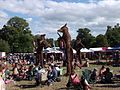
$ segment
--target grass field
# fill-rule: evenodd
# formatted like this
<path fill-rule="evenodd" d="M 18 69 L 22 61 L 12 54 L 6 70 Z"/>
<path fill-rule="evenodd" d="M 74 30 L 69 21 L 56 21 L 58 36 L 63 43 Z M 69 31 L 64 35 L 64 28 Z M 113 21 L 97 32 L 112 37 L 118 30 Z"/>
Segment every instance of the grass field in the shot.
<path fill-rule="evenodd" d="M 7 84 L 6 87 L 7 85 L 7 90 L 69 90 L 67 89 L 66 88 L 66 84 L 68 79 L 69 78 L 65 76 L 61 76 L 61 82 L 55 82 L 53 85 L 49 86 L 44 86 L 40 87 L 42 86 L 35 87 L 34 85 L 35 81 L 34 80 L 32 81 L 21 81 L 13 83 Z M 115 83 L 113 84 L 96 84 L 93 86 L 92 84 L 92 90 L 120 90 L 120 81 L 115 81 Z M 80 75 L 82 70 L 86 69 L 90 69 L 91 70 L 95 68 L 99 69 L 101 66 L 102 65 L 94 65 L 90 64 L 90 67 L 83 67 L 82 69 L 78 69 L 77 67 L 76 72 Z M 112 69 L 113 74 L 119 73 L 117 72 L 120 71 L 120 67 L 116 67 L 108 66 L 107 65 L 104 67 L 110 67 L 111 71 Z"/>

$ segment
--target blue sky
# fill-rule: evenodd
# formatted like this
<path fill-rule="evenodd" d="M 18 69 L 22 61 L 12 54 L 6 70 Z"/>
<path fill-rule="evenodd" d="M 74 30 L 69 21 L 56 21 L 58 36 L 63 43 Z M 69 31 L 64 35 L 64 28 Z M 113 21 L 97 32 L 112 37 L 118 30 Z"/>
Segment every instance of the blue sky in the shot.
<path fill-rule="evenodd" d="M 106 30 L 106 26 L 109 25 L 113 26 L 114 25 L 117 23 L 120 23 L 120 11 L 119 13 L 120 7 L 120 0 L 0 0 L 0 28 L 11 18 L 15 16 L 18 16 L 23 18 L 27 20 L 27 22 L 29 22 L 30 27 L 33 34 L 44 33 L 45 33 L 47 38 L 52 38 L 57 39 L 58 37 L 57 33 L 56 33 L 59 28 L 66 23 L 68 24 L 69 30 L 70 33 L 72 38 L 74 38 L 77 36 L 77 32 L 76 31 L 80 28 L 84 28 L 86 27 L 90 29 L 92 34 L 95 36 L 96 36 L 99 34 L 104 34 Z"/>

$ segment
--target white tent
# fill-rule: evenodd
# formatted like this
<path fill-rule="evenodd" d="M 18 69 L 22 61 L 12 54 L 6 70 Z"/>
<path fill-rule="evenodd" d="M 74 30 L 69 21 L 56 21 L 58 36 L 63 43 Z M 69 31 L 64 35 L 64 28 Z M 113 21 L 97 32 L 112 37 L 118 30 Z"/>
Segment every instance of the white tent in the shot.
<path fill-rule="evenodd" d="M 45 53 L 64 53 L 62 51 L 52 48 L 47 48 L 42 51 Z"/>
<path fill-rule="evenodd" d="M 103 51 L 103 49 L 101 48 L 90 48 L 91 50 L 96 51 Z"/>
<path fill-rule="evenodd" d="M 79 51 L 84 52 L 95 52 L 91 49 L 83 48 Z"/>
<path fill-rule="evenodd" d="M 76 54 L 76 50 L 74 48 L 73 50 L 73 54 Z"/>

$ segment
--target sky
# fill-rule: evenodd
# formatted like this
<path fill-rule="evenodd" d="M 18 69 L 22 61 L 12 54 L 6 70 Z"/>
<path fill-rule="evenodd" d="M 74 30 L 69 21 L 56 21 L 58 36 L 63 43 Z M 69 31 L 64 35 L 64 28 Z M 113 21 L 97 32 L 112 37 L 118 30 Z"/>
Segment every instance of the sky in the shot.
<path fill-rule="evenodd" d="M 28 22 L 32 32 L 34 35 L 42 33 L 44 33 L 46 34 L 46 38 L 52 38 L 56 39 L 58 38 L 57 31 L 58 29 L 66 23 L 67 23 L 72 39 L 76 38 L 77 34 L 77 30 L 80 28 L 88 28 L 91 30 L 91 34 L 95 36 L 99 35 L 100 34 L 104 34 L 106 31 L 106 27 L 109 25 L 113 26 L 117 23 L 120 23 L 120 0 L 0 0 L 0 28 L 2 28 L 4 24 L 6 24 L 9 19 L 15 16 L 18 16 L 27 20 L 27 22 Z"/>

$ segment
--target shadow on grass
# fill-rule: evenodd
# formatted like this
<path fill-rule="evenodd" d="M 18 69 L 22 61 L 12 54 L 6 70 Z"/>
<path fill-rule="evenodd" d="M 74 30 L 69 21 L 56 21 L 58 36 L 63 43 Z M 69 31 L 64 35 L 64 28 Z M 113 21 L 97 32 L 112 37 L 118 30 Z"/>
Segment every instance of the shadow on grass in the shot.
<path fill-rule="evenodd" d="M 120 86 L 119 82 L 118 84 L 106 84 L 98 86 L 95 87 L 101 87 L 114 88 L 119 88 Z"/>
<path fill-rule="evenodd" d="M 108 65 L 108 62 L 92 62 L 89 64 L 98 65 Z"/>
<path fill-rule="evenodd" d="M 67 88 L 65 87 L 61 88 L 55 90 L 67 90 Z"/>
<path fill-rule="evenodd" d="M 46 86 L 45 81 L 41 82 L 39 85 L 33 84 L 27 84 L 15 85 L 18 87 L 22 89 L 33 88 L 40 87 L 41 88 L 45 86 L 45 84 Z"/>
<path fill-rule="evenodd" d="M 55 90 L 84 90 L 80 88 L 68 87 L 70 88 L 64 87 L 60 88 Z"/>
<path fill-rule="evenodd" d="M 58 90 L 76 90 L 73 88 L 61 87 L 63 88 L 55 89 Z"/>
<path fill-rule="evenodd" d="M 42 87 L 44 86 L 38 85 L 40 86 L 33 84 L 28 84 L 26 85 L 17 85 L 15 86 L 19 87 L 23 89 L 30 88 Z"/>

